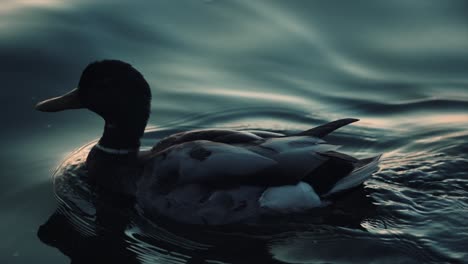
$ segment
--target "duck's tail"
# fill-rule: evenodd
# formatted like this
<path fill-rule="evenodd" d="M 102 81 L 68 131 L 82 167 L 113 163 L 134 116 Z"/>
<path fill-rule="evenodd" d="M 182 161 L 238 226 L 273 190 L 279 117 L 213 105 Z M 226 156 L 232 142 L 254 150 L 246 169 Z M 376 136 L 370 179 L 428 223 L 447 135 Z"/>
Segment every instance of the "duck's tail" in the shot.
<path fill-rule="evenodd" d="M 342 127 L 354 122 L 359 121 L 359 119 L 349 118 L 344 118 L 346 119 L 341 119 L 330 122 L 299 133 L 294 136 L 311 136 L 315 137 L 322 138 L 332 132 Z"/>
<path fill-rule="evenodd" d="M 355 167 L 351 173 L 337 182 L 335 184 L 326 194 L 322 195 L 322 197 L 326 197 L 339 192 L 356 187 L 363 183 L 366 180 L 375 172 L 379 169 L 379 161 L 382 155 L 382 154 L 373 157 L 359 160 L 355 165 Z"/>

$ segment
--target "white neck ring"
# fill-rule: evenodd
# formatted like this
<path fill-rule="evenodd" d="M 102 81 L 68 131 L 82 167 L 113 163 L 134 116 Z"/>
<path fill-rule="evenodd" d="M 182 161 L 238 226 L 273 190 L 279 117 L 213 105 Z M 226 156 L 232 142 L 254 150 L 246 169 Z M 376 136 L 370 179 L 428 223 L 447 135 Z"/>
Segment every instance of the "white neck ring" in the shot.
<path fill-rule="evenodd" d="M 126 155 L 133 152 L 137 152 L 139 150 L 135 149 L 116 149 L 105 147 L 101 145 L 99 143 L 95 145 L 95 147 L 104 152 L 105 152 L 109 154 L 122 155 Z"/>

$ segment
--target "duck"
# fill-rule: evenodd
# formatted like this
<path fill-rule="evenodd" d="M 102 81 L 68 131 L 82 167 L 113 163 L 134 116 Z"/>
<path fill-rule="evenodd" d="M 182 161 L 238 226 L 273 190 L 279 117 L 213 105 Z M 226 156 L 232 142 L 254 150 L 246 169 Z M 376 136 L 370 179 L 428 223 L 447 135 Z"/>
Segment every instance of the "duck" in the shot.
<path fill-rule="evenodd" d="M 361 159 L 336 151 L 340 147 L 326 142 L 323 138 L 337 129 L 359 120 L 352 118 L 339 119 L 298 133 L 285 134 L 261 130 L 203 129 L 180 132 L 163 138 L 149 150 L 140 151 L 140 140 L 145 131 L 151 111 L 152 92 L 149 85 L 141 73 L 128 63 L 118 60 L 102 60 L 90 63 L 83 71 L 77 87 L 66 94 L 39 102 L 34 109 L 44 112 L 57 112 L 70 109 L 88 109 L 103 118 L 105 123 L 103 134 L 89 152 L 85 164 L 91 182 L 102 195 L 120 194 L 133 197 L 136 205 L 145 215 L 167 219 L 178 223 L 204 225 L 220 225 L 255 222 L 270 216 L 304 213 L 314 209 L 328 206 L 338 194 L 360 187 L 377 170 L 381 155 Z"/>

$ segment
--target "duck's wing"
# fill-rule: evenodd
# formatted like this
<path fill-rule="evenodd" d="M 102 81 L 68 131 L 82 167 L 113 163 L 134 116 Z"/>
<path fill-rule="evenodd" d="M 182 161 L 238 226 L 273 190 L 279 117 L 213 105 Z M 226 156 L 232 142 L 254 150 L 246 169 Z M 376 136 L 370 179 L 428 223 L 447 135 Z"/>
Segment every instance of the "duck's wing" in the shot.
<path fill-rule="evenodd" d="M 275 186 L 291 184 L 296 184 L 301 181 L 306 181 L 320 194 L 324 194 L 334 188 L 337 182 L 343 179 L 359 166 L 360 161 L 350 156 L 335 151 L 340 147 L 328 144 L 320 138 L 308 135 L 304 136 L 281 136 L 264 139 L 250 132 L 242 132 L 227 130 L 204 130 L 200 131 L 192 131 L 173 136 L 167 139 L 169 147 L 164 146 L 165 142 L 157 146 L 162 149 L 154 155 L 155 161 L 150 161 L 154 167 L 152 171 L 153 175 L 161 181 L 159 185 L 174 186 L 184 184 L 234 185 L 238 184 L 268 186 Z M 333 127 L 341 126 L 352 120 L 336 122 Z M 201 136 L 211 140 L 198 140 Z M 233 140 L 241 143 L 233 144 Z"/>
<path fill-rule="evenodd" d="M 201 140 L 196 140 L 179 144 L 163 150 L 158 153 L 148 164 L 153 167 L 145 174 L 147 183 L 154 183 L 164 189 L 187 184 L 225 185 L 230 186 L 249 182 L 252 178 L 275 166 L 277 162 L 260 153 L 256 153 L 244 147 L 211 141 Z"/>
<path fill-rule="evenodd" d="M 266 131 L 256 130 L 251 130 L 239 131 L 228 129 L 204 129 L 200 130 L 195 130 L 182 132 L 174 134 L 163 139 L 156 145 L 153 147 L 152 152 L 158 152 L 181 143 L 199 140 L 204 140 L 229 144 L 234 144 L 249 143 L 260 140 L 271 138 L 285 137 L 284 134 Z M 359 120 L 357 119 L 349 118 L 336 120 L 302 132 L 290 136 L 307 136 L 321 138 L 339 128 Z"/>
<path fill-rule="evenodd" d="M 275 138 L 271 138 L 255 145 L 248 145 L 247 149 L 276 161 L 276 165 L 266 169 L 264 173 L 252 178 L 252 181 L 258 181 L 258 184 L 265 184 L 271 186 L 276 186 L 288 184 L 295 184 L 301 181 L 307 181 L 311 183 L 310 179 L 315 180 L 313 185 L 328 191 L 335 182 L 342 178 L 354 168 L 355 159 L 343 154 L 339 155 L 333 155 L 330 153 L 336 153 L 340 146 L 329 144 L 323 140 L 315 137 L 305 136 L 290 136 L 292 137 Z"/>
<path fill-rule="evenodd" d="M 152 152 L 158 152 L 173 146 L 187 142 L 199 140 L 211 141 L 216 142 L 230 144 L 249 143 L 254 141 L 261 140 L 265 137 L 269 137 L 273 136 L 282 135 L 275 133 L 258 133 L 246 131 L 239 131 L 227 129 L 205 129 L 203 130 L 195 130 L 177 133 L 167 137 L 161 140 L 158 144 L 153 147 Z"/>
<path fill-rule="evenodd" d="M 349 118 L 345 118 L 347 119 L 341 119 L 330 122 L 311 129 L 298 133 L 294 136 L 311 136 L 315 137 L 322 138 L 334 131 L 342 127 L 355 122 L 359 121 L 359 119 Z"/>
<path fill-rule="evenodd" d="M 267 131 L 255 130 L 238 131 L 229 129 L 202 129 L 200 130 L 195 130 L 182 132 L 171 135 L 158 142 L 146 156 L 151 157 L 151 153 L 156 153 L 176 145 L 187 142 L 199 140 L 204 140 L 229 144 L 244 144 L 271 138 L 280 138 L 286 136 L 283 134 Z M 359 119 L 349 118 L 336 120 L 302 132 L 290 136 L 307 136 L 311 137 L 322 138 L 337 129 L 344 126 L 357 121 Z"/>
<path fill-rule="evenodd" d="M 305 136 L 307 137 L 290 137 L 274 138 L 249 144 L 232 145 L 223 143 L 203 140 L 190 141 L 173 146 L 162 151 L 150 162 L 153 166 L 151 170 L 152 176 L 159 181 L 159 185 L 174 186 L 185 184 L 203 184 L 232 186 L 237 184 L 267 186 L 275 186 L 291 184 L 296 184 L 318 169 L 331 158 L 321 153 L 337 150 L 339 146 L 327 144 L 321 139 Z"/>
<path fill-rule="evenodd" d="M 253 151 L 276 161 L 278 163 L 270 173 L 268 178 L 260 177 L 257 179 L 267 179 L 270 185 L 294 184 L 300 181 L 306 182 L 312 186 L 318 195 L 324 195 L 330 192 L 334 193 L 357 186 L 369 177 L 378 164 L 378 157 L 366 159 L 358 159 L 343 153 L 337 152 L 340 146 L 329 144 L 319 138 L 308 136 L 289 136 L 291 137 L 273 138 L 268 139 L 261 143 L 246 147 Z"/>

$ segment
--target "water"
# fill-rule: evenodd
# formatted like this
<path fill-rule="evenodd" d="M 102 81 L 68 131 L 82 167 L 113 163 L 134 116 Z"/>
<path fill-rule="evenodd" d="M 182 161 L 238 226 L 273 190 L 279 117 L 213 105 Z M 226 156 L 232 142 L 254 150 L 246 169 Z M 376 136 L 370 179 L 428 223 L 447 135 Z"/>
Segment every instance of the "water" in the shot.
<path fill-rule="evenodd" d="M 0 8 L 0 77 L 2 88 L 0 117 L 3 123 L 0 140 L 4 150 L 0 155 L 2 173 L 0 189 L 0 263 L 70 263 L 67 255 L 78 256 L 88 252 L 117 257 L 129 263 L 247 263 L 304 263 L 327 262 L 337 263 L 358 262 L 367 263 L 468 262 L 468 195 L 467 154 L 468 118 L 468 21 L 466 17 L 468 6 L 465 1 L 355 1 L 348 3 L 333 1 L 167 1 L 106 1 L 4 0 Z M 355 117 L 362 120 L 327 138 L 330 142 L 345 145 L 344 151 L 361 156 L 384 152 L 381 170 L 366 183 L 355 204 L 342 205 L 338 212 L 326 212 L 298 225 L 267 226 L 260 230 L 196 230 L 153 224 L 133 216 L 131 227 L 123 233 L 99 229 L 92 217 L 64 208 L 54 198 L 51 176 L 54 170 L 69 153 L 100 136 L 103 123 L 99 118 L 84 110 L 47 114 L 35 112 L 32 107 L 38 100 L 57 95 L 75 87 L 82 69 L 92 60 L 114 58 L 130 62 L 145 75 L 152 88 L 154 98 L 150 125 L 156 128 L 143 142 L 145 146 L 169 133 L 195 128 L 223 127 L 243 129 L 262 129 L 281 132 L 298 131 L 338 118 Z M 42 243 L 37 235 L 38 227 L 48 221 L 52 227 L 44 233 L 55 237 L 54 248 Z"/>

